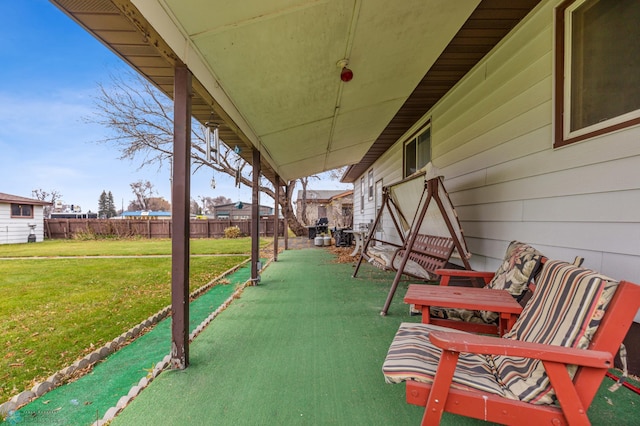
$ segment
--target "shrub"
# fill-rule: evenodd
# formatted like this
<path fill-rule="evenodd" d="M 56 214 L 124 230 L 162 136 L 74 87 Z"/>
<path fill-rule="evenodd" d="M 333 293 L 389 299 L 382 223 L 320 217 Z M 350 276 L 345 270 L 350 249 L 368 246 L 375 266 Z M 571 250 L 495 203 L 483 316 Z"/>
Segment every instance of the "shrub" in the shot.
<path fill-rule="evenodd" d="M 232 226 L 224 229 L 224 234 L 225 238 L 237 238 L 241 237 L 241 232 L 239 227 L 237 226 Z"/>
<path fill-rule="evenodd" d="M 73 233 L 72 235 L 72 239 L 82 241 L 98 240 L 99 239 L 97 234 L 91 230 L 89 229 L 85 229 Z"/>

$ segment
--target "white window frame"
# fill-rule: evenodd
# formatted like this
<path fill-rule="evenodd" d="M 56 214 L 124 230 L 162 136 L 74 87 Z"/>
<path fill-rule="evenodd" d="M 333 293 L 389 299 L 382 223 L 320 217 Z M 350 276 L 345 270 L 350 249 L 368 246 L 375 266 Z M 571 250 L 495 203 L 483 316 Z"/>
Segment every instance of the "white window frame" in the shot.
<path fill-rule="evenodd" d="M 364 197 L 365 191 L 365 180 L 364 176 L 361 177 L 360 194 L 360 212 L 363 213 L 364 213 L 364 209 L 365 195 Z"/>
<path fill-rule="evenodd" d="M 416 163 L 415 165 L 416 171 L 423 167 L 427 164 L 432 160 L 432 133 L 430 133 L 428 150 L 429 152 L 429 159 L 423 166 L 418 166 L 419 158 L 418 154 L 419 150 L 418 143 L 420 137 L 427 131 L 431 132 L 431 120 L 428 120 L 427 123 L 414 133 L 415 134 L 403 142 L 402 151 L 403 158 L 402 169 L 403 178 L 410 176 L 407 173 L 407 146 L 413 142 L 415 142 L 415 159 Z"/>

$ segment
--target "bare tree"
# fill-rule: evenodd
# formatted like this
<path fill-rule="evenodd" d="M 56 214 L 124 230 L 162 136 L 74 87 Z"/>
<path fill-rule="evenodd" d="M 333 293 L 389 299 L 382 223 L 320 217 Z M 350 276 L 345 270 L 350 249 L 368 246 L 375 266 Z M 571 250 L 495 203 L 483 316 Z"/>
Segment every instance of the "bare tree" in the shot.
<path fill-rule="evenodd" d="M 224 196 L 220 196 L 216 197 L 205 197 L 205 202 L 207 206 L 208 209 L 209 205 L 213 206 L 220 205 L 229 204 L 233 203 L 232 199 L 229 198 Z"/>
<path fill-rule="evenodd" d="M 148 201 L 152 196 L 154 191 L 153 184 L 149 181 L 144 181 L 140 180 L 130 184 L 131 189 L 135 197 L 135 199 L 130 202 L 129 206 L 129 210 L 149 210 Z"/>
<path fill-rule="evenodd" d="M 190 214 L 198 215 L 202 213 L 202 208 L 194 198 L 191 198 L 190 201 Z"/>
<path fill-rule="evenodd" d="M 171 211 L 171 204 L 167 200 L 162 197 L 152 197 L 148 199 L 147 206 L 148 210 L 155 211 Z"/>
<path fill-rule="evenodd" d="M 214 211 L 214 207 L 220 205 L 234 203 L 230 198 L 223 196 L 212 197 L 208 196 L 198 196 L 197 199 L 201 201 L 202 205 L 200 208 L 202 211 L 202 213 L 211 213 Z"/>
<path fill-rule="evenodd" d="M 85 118 L 88 122 L 100 124 L 112 130 L 114 135 L 99 142 L 115 145 L 120 151 L 120 158 L 140 161 L 140 168 L 152 165 L 160 167 L 167 162 L 171 162 L 173 150 L 173 106 L 170 100 L 150 84 L 147 80 L 135 73 L 125 72 L 118 76 L 111 76 L 111 85 L 107 87 L 101 84 L 95 102 L 95 114 Z M 191 154 L 194 170 L 204 167 L 236 177 L 237 183 L 252 187 L 252 168 L 230 148 L 221 143 L 220 162 L 207 161 L 206 150 L 206 128 L 194 120 L 191 138 Z M 289 226 L 297 235 L 302 235 L 306 229 L 297 219 L 291 205 L 291 198 L 296 181 L 288 183 L 288 191 L 280 191 L 282 195 L 278 201 Z M 271 184 L 266 179 L 260 178 L 260 191 L 275 199 L 275 192 Z"/>
<path fill-rule="evenodd" d="M 58 191 L 54 189 L 49 192 L 45 191 L 42 189 L 33 189 L 32 192 L 32 196 L 36 199 L 42 201 L 46 201 L 51 203 L 51 205 L 44 206 L 43 213 L 45 218 L 49 218 L 53 207 L 56 201 L 62 199 L 62 194 Z"/>

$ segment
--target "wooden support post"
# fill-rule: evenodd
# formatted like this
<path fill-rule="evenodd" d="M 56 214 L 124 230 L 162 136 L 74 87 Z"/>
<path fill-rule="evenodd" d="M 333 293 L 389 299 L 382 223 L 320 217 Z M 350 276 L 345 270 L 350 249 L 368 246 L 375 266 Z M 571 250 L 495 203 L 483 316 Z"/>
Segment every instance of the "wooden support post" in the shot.
<path fill-rule="evenodd" d="M 280 186 L 279 182 L 280 178 L 276 173 L 275 180 L 276 180 L 275 189 L 274 215 L 274 237 L 273 248 L 274 252 L 273 256 L 273 260 L 277 261 L 278 254 L 279 220 L 279 208 Z"/>
<path fill-rule="evenodd" d="M 259 196 L 260 176 L 261 166 L 260 164 L 261 158 L 259 150 L 253 149 L 253 156 L 252 197 L 252 217 L 251 224 L 252 228 L 251 233 L 252 237 L 251 256 L 251 279 L 254 285 L 258 285 L 258 264 L 260 260 L 259 253 L 259 243 L 260 239 L 259 230 L 260 215 Z"/>
<path fill-rule="evenodd" d="M 174 90 L 174 144 L 172 180 L 172 282 L 171 286 L 172 326 L 171 367 L 175 369 L 185 369 L 189 363 L 189 251 L 190 191 L 191 106 L 192 84 L 192 75 L 185 65 L 175 67 Z"/>
<path fill-rule="evenodd" d="M 286 216 L 286 211 L 284 215 L 285 216 L 284 221 L 284 249 L 287 250 L 289 249 L 288 230 L 288 222 Z M 288 183 L 285 187 L 285 200 L 289 200 L 289 186 Z M 288 204 L 284 209 L 290 209 L 291 207 Z"/>

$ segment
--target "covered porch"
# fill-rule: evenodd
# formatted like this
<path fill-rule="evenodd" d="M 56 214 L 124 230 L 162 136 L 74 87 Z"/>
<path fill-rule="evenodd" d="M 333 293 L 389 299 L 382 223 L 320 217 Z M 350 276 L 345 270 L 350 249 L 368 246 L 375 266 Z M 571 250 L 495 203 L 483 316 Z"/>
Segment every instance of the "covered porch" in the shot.
<path fill-rule="evenodd" d="M 111 425 L 158 424 L 208 424 L 225 425 L 292 424 L 412 425 L 419 424 L 425 409 L 404 403 L 405 386 L 385 384 L 381 367 L 390 343 L 401 322 L 420 322 L 420 316 L 410 316 L 408 306 L 397 296 L 385 318 L 378 314 L 394 275 L 365 264 L 358 278 L 352 278 L 353 264 L 336 262 L 336 256 L 323 247 L 282 251 L 277 262 L 271 263 L 263 273 L 261 286 L 249 287 L 191 343 L 191 361 L 189 369 L 163 372 L 115 418 Z M 614 382 L 606 378 L 588 413 L 593 424 L 606 424 L 614 418 L 617 424 L 632 424 L 635 420 L 633 407 L 640 404 L 640 397 L 625 389 L 612 393 L 606 389 Z M 445 413 L 442 424 L 486 424 L 480 421 Z M 410 280 L 402 280 L 397 294 L 403 297 Z"/>
<path fill-rule="evenodd" d="M 391 146 L 431 119 L 424 115 L 460 82 L 466 74 L 538 5 L 539 1 L 510 1 L 408 2 L 389 10 L 387 2 L 254 2 L 248 7 L 218 5 L 220 10 L 208 10 L 205 2 L 98 0 L 91 11 L 73 1 L 55 0 L 62 9 L 175 100 L 176 136 L 173 207 L 183 216 L 175 215 L 174 222 L 182 223 L 189 196 L 189 157 L 191 117 L 203 124 L 215 122 L 224 141 L 254 166 L 254 206 L 258 206 L 258 175 L 265 176 L 277 189 L 297 178 L 348 164 L 351 181 L 360 178 L 363 216 L 365 173 Z M 249 288 L 222 319 L 193 343 L 190 357 L 186 326 L 190 312 L 185 308 L 188 228 L 174 241 L 174 326 L 172 358 L 173 371 L 164 374 L 117 418 L 115 424 L 206 422 L 260 424 L 276 419 L 283 424 L 298 422 L 314 424 L 346 423 L 352 412 L 351 423 L 384 424 L 416 424 L 422 410 L 403 405 L 402 390 L 382 384 L 379 370 L 388 342 L 407 311 L 398 297 L 387 318 L 376 315 L 390 280 L 384 278 L 376 285 L 375 270 L 364 281 L 350 279 L 350 265 L 331 265 L 321 252 L 286 252 L 262 275 L 262 285 Z M 487 254 L 498 239 L 512 238 L 513 226 L 497 223 L 494 232 L 486 234 L 481 221 L 477 227 L 476 252 Z M 478 184 L 474 175 L 468 184 L 463 158 L 449 166 L 458 167 L 459 189 Z M 532 175 L 545 177 L 547 161 L 532 162 Z M 460 153 L 454 144 L 440 147 L 439 158 Z M 494 209 L 478 211 L 483 220 L 495 218 Z M 257 247 L 252 264 L 252 279 L 257 280 Z M 531 149 L 526 139 L 513 156 Z M 530 234 L 541 221 L 523 225 Z M 608 412 L 601 421 L 620 416 Z M 598 424 L 598 416 L 590 413 L 591 420 Z M 533 132 L 531 138 L 545 141 Z M 373 200 L 371 188 L 366 200 Z M 598 398 L 590 410 L 597 410 Z"/>
<path fill-rule="evenodd" d="M 187 282 L 188 276 L 190 179 L 193 119 L 216 132 L 225 144 L 252 166 L 252 217 L 259 215 L 261 177 L 274 187 L 276 218 L 284 187 L 295 179 L 349 165 L 348 176 L 364 170 L 403 135 L 537 5 L 540 0 L 524 0 L 515 4 L 506 0 L 484 0 L 409 2 L 392 4 L 382 1 L 260 1 L 243 4 L 172 1 L 99 0 L 89 3 L 70 0 L 51 1 L 174 101 L 174 139 L 172 181 L 173 264 L 172 269 L 172 367 L 180 370 L 189 366 Z M 256 237 L 252 247 L 251 280 L 258 283 L 260 262 Z M 252 235 L 258 236 L 257 221 L 252 226 Z"/>

